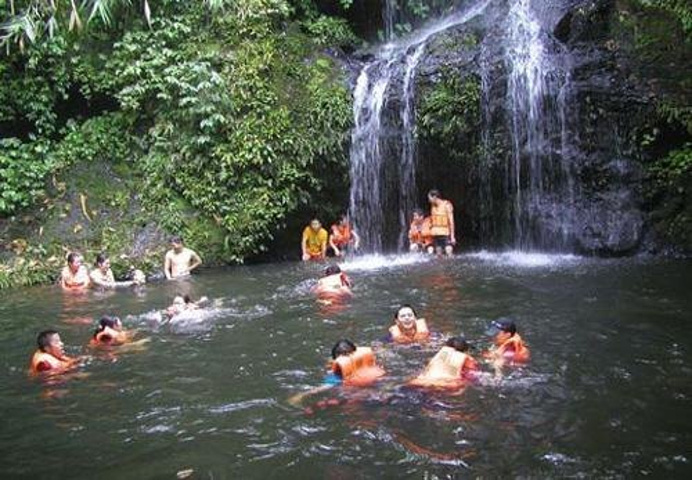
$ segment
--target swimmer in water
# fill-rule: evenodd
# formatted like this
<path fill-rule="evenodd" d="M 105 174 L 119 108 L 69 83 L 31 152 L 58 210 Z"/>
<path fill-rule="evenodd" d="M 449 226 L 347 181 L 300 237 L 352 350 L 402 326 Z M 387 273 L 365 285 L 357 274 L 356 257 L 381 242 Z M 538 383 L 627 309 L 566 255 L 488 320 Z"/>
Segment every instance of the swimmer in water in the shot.
<path fill-rule="evenodd" d="M 129 350 L 135 350 L 139 347 L 147 343 L 151 340 L 148 338 L 132 341 L 137 331 L 130 331 L 123 329 L 121 320 L 115 316 L 104 316 L 100 319 L 99 324 L 92 337 L 90 344 L 93 347 L 114 347 L 112 346 L 122 347 L 127 346 Z M 121 347 L 119 351 L 124 351 Z"/>
<path fill-rule="evenodd" d="M 394 315 L 394 320 L 395 324 L 389 328 L 389 332 L 387 340 L 396 343 L 416 343 L 425 341 L 429 339 L 430 333 L 428 329 L 426 320 L 422 318 L 418 319 L 415 311 L 412 306 L 405 304 L 400 307 Z"/>
<path fill-rule="evenodd" d="M 320 299 L 325 299 L 328 301 L 335 298 L 339 298 L 352 295 L 351 286 L 351 282 L 348 276 L 342 271 L 338 265 L 334 264 L 324 269 L 324 276 L 320 278 L 315 288 L 315 292 Z"/>
<path fill-rule="evenodd" d="M 374 353 L 370 347 L 358 347 L 351 341 L 347 339 L 341 339 L 333 347 L 331 353 L 332 359 L 329 374 L 325 377 L 323 385 L 293 396 L 288 401 L 293 405 L 298 405 L 304 398 L 340 385 L 348 386 L 363 387 L 371 385 L 384 375 L 385 371 L 377 365 Z"/>
<path fill-rule="evenodd" d="M 165 310 L 165 314 L 170 318 L 183 312 L 186 311 L 196 310 L 202 307 L 202 305 L 208 302 L 208 298 L 205 296 L 201 297 L 198 301 L 193 301 L 190 295 L 177 295 L 174 299 L 172 304 Z"/>
<path fill-rule="evenodd" d="M 430 388 L 456 388 L 463 386 L 464 382 L 473 379 L 478 372 L 478 363 L 468 352 L 469 348 L 469 344 L 463 336 L 449 338 L 437 354 L 432 358 L 423 372 L 417 377 L 409 382 L 409 385 Z"/>
<path fill-rule="evenodd" d="M 134 285 L 138 285 L 145 282 L 146 280 L 143 273 L 139 270 L 134 270 L 132 274 L 133 279 L 129 281 L 116 281 L 110 266 L 110 259 L 103 253 L 99 253 L 96 258 L 95 265 L 95 269 L 91 271 L 90 276 L 92 285 L 104 288 L 129 287 Z"/>
<path fill-rule="evenodd" d="M 491 361 L 496 367 L 500 367 L 508 363 L 510 364 L 525 363 L 530 359 L 530 352 L 528 348 L 521 337 L 517 332 L 517 328 L 514 321 L 508 318 L 502 318 L 492 322 L 486 334 L 494 337 L 493 342 L 494 344 L 489 351 L 484 354 L 484 357 Z"/>
<path fill-rule="evenodd" d="M 97 329 L 95 330 L 90 343 L 92 346 L 105 345 L 121 345 L 130 341 L 133 333 L 123 330 L 122 323 L 118 317 L 112 316 L 103 316 L 100 320 Z"/>
<path fill-rule="evenodd" d="M 173 279 L 187 276 L 202 264 L 202 260 L 195 251 L 184 246 L 182 237 L 178 236 L 174 236 L 170 240 L 171 249 L 165 254 L 164 268 L 164 272 L 167 279 Z"/>
<path fill-rule="evenodd" d="M 72 252 L 67 255 L 67 265 L 62 269 L 59 282 L 64 291 L 82 291 L 88 288 L 90 284 L 90 279 L 87 267 L 83 263 L 82 256 L 78 253 Z"/>
<path fill-rule="evenodd" d="M 37 340 L 38 348 L 32 357 L 30 364 L 30 372 L 32 375 L 43 374 L 59 374 L 71 369 L 79 363 L 80 359 L 67 356 L 64 351 L 64 345 L 58 332 L 53 330 L 46 330 L 39 333 Z"/>

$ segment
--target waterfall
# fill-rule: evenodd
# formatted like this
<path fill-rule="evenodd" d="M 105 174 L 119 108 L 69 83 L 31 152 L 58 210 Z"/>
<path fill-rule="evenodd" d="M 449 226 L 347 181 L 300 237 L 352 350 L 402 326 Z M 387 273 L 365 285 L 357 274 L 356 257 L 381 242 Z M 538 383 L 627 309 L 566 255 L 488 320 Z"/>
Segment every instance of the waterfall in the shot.
<path fill-rule="evenodd" d="M 514 0 L 507 17 L 505 56 L 509 73 L 506 106 L 512 153 L 506 168 L 506 193 L 511 202 L 513 225 L 514 247 L 526 250 L 538 248 L 562 249 L 569 240 L 574 216 L 574 181 L 570 172 L 569 155 L 570 151 L 566 116 L 569 76 L 557 60 L 559 56 L 549 53 L 547 35 L 542 30 L 531 8 L 529 0 Z"/>
<path fill-rule="evenodd" d="M 414 110 L 416 70 L 422 58 L 429 39 L 444 31 L 467 22 L 482 13 L 490 1 L 476 1 L 470 8 L 455 12 L 429 25 L 410 36 L 395 42 L 387 43 L 378 50 L 373 60 L 366 63 L 360 71 L 354 92 L 354 126 L 351 137 L 350 164 L 351 185 L 349 210 L 351 219 L 361 238 L 364 251 L 378 251 L 396 246 L 403 248 L 409 218 L 417 197 L 415 181 L 415 114 Z M 394 108 L 387 109 L 390 100 Z"/>

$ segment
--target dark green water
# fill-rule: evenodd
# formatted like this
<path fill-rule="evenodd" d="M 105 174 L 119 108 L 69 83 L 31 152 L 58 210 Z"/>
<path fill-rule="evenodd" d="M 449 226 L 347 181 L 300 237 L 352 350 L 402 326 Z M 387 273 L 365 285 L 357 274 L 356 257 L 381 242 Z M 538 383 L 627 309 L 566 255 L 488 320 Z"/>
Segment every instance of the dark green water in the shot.
<path fill-rule="evenodd" d="M 688 478 L 692 470 L 692 358 L 690 354 L 692 298 L 691 260 L 609 260 L 513 255 L 476 255 L 414 264 L 404 257 L 394 262 L 368 258 L 346 267 L 355 284 L 354 297 L 342 311 L 329 310 L 316 303 L 309 289 L 320 268 L 316 265 L 282 264 L 203 272 L 189 281 L 149 284 L 143 290 L 69 297 L 54 287 L 4 292 L 0 311 L 0 342 L 3 373 L 0 470 L 3 478 L 129 479 L 174 478 L 180 470 L 193 469 L 192 479 L 272 478 L 473 478 L 477 477 Z M 525 370 L 511 372 L 499 382 L 486 381 L 454 396 L 406 391 L 399 384 L 422 368 L 437 346 L 419 348 L 376 344 L 386 333 L 394 307 L 405 302 L 413 303 L 435 332 L 464 333 L 481 346 L 488 345 L 483 333 L 489 320 L 511 314 L 532 350 L 532 361 Z M 83 353 L 93 327 L 78 322 L 107 313 L 117 314 L 152 339 L 147 351 L 96 356 L 80 370 L 91 375 L 52 386 L 27 377 L 26 369 L 39 329 L 58 328 L 71 354 Z M 307 413 L 286 403 L 289 396 L 320 383 L 332 343 L 344 335 L 363 345 L 375 343 L 379 359 L 390 373 L 382 386 L 355 392 L 335 391 L 305 403 L 337 397 L 342 404 Z M 155 327 L 146 313 L 166 306 L 179 290 L 211 297 L 222 305 L 200 325 L 179 328 Z"/>

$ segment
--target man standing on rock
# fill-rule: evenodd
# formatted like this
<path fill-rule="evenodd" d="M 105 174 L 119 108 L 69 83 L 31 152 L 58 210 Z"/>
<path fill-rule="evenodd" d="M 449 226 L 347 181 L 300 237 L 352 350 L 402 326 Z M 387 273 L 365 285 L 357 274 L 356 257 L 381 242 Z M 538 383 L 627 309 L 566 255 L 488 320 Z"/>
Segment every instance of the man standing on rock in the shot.
<path fill-rule="evenodd" d="M 450 201 L 442 199 L 439 191 L 435 189 L 428 191 L 428 197 L 431 207 L 431 226 L 430 233 L 433 238 L 433 245 L 438 256 L 441 256 L 444 250 L 447 256 L 451 256 L 453 251 L 453 247 L 456 243 L 455 234 L 455 226 L 454 221 L 453 206 Z"/>
<path fill-rule="evenodd" d="M 202 264 L 201 258 L 196 252 L 188 248 L 184 247 L 182 237 L 178 236 L 173 236 L 170 241 L 171 249 L 166 253 L 165 258 L 164 271 L 167 279 L 173 279 L 189 275 L 193 270 Z"/>

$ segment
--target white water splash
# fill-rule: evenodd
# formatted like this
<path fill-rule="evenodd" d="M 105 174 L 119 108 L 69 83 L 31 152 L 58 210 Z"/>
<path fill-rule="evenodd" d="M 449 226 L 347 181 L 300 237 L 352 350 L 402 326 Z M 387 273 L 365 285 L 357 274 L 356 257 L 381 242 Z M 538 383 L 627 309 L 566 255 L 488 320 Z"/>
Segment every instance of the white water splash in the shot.
<path fill-rule="evenodd" d="M 387 255 L 373 254 L 357 257 L 340 264 L 340 266 L 345 272 L 358 271 L 366 271 L 377 270 L 387 268 L 394 268 L 422 263 L 430 261 L 434 257 L 416 254 L 394 255 Z"/>
<path fill-rule="evenodd" d="M 517 250 L 502 252 L 490 252 L 484 250 L 464 255 L 465 257 L 480 260 L 484 262 L 505 266 L 525 267 L 534 268 L 573 265 L 577 264 L 583 257 L 571 254 L 549 254 L 534 252 L 526 252 Z"/>

